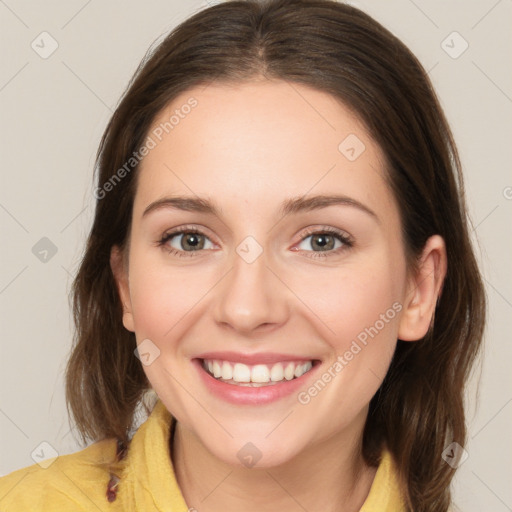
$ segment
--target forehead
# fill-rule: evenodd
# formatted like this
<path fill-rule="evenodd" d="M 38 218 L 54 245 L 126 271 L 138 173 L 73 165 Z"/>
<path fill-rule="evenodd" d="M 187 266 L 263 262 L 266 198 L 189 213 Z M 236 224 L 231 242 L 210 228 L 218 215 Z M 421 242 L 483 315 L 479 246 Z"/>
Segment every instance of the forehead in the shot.
<path fill-rule="evenodd" d="M 181 94 L 159 113 L 147 134 L 152 148 L 142 161 L 139 170 L 135 209 L 141 209 L 146 204 L 166 194 L 189 194 L 203 197 L 215 195 L 223 202 L 236 196 L 239 201 L 257 202 L 264 198 L 266 203 L 275 196 L 275 200 L 281 202 L 284 195 L 290 196 L 337 191 L 356 196 L 360 200 L 374 202 L 390 201 L 389 194 L 384 178 L 384 157 L 379 147 L 372 139 L 360 119 L 346 106 L 330 94 L 302 85 L 281 81 L 265 81 L 231 84 L 217 83 L 195 87 Z"/>

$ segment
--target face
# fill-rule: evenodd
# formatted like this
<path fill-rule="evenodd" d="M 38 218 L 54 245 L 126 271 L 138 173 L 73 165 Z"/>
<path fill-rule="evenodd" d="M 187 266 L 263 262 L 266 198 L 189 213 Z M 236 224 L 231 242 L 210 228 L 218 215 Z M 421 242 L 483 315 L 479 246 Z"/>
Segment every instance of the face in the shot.
<path fill-rule="evenodd" d="M 188 90 L 158 115 L 148 135 L 149 150 L 140 167 L 133 211 L 127 267 L 120 269 L 117 248 L 112 251 L 112 262 L 125 310 L 122 323 L 135 334 L 148 379 L 167 408 L 212 455 L 229 464 L 241 465 L 246 453 L 260 458 L 258 466 L 275 466 L 334 438 L 353 439 L 362 432 L 369 402 L 386 374 L 397 340 L 422 336 L 429 322 L 420 323 L 411 331 L 409 302 L 410 298 L 398 208 L 385 179 L 383 154 L 357 117 L 331 95 L 303 86 L 275 80 L 232 85 L 220 84 Z M 172 130 L 168 120 L 175 114 Z"/>

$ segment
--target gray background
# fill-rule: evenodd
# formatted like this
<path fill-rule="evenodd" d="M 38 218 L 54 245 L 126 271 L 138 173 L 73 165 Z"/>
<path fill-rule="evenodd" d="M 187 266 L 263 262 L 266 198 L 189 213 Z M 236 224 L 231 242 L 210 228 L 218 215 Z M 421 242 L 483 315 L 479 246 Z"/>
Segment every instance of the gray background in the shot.
<path fill-rule="evenodd" d="M 204 1 L 155 0 L 144 2 L 53 0 L 44 3 L 0 0 L 0 25 L 2 61 L 0 83 L 2 179 L 0 191 L 1 258 L 0 275 L 1 328 L 0 389 L 0 475 L 35 463 L 41 450 L 50 455 L 48 444 L 60 455 L 80 450 L 69 424 L 64 403 L 63 372 L 71 345 L 72 323 L 67 297 L 91 222 L 94 205 L 92 175 L 95 152 L 109 116 L 146 50 L 178 23 L 208 4 Z M 468 391 L 468 458 L 460 467 L 453 486 L 457 508 L 465 512 L 512 511 L 511 467 L 512 463 L 512 383 L 510 378 L 512 310 L 511 264 L 512 248 L 510 233 L 512 202 L 511 146 L 512 140 L 511 0 L 436 1 L 418 0 L 368 0 L 349 2 L 365 10 L 404 41 L 419 58 L 431 76 L 453 130 L 465 170 L 466 186 L 475 242 L 485 278 L 490 305 L 483 363 L 476 369 Z M 51 50 L 52 38 L 59 46 L 49 57 L 43 53 Z"/>

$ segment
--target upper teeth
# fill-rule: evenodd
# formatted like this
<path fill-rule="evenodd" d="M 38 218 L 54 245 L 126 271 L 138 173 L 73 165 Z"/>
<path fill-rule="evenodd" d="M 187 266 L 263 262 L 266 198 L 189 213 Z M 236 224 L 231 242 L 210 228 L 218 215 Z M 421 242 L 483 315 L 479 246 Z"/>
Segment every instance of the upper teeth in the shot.
<path fill-rule="evenodd" d="M 231 363 L 227 361 L 215 360 L 203 360 L 203 367 L 216 378 L 238 382 L 246 383 L 250 382 L 259 383 L 278 382 L 284 379 L 291 380 L 295 377 L 300 377 L 312 368 L 312 361 L 303 362 L 301 363 L 291 362 L 277 363 L 272 365 L 260 364 L 251 366 L 241 363 Z"/>

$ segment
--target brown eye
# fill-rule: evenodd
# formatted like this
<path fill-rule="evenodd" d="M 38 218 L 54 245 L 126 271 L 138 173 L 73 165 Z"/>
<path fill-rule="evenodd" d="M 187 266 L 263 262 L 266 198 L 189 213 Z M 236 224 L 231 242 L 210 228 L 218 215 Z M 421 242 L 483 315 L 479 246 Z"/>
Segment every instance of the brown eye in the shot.
<path fill-rule="evenodd" d="M 179 240 L 180 236 L 182 240 L 177 243 L 178 247 L 174 247 L 180 250 L 190 251 L 203 249 L 205 245 L 205 236 L 197 233 L 188 232 L 177 235 L 173 237 Z"/>
<path fill-rule="evenodd" d="M 307 232 L 298 247 L 301 250 L 310 253 L 309 257 L 327 257 L 332 255 L 336 255 L 345 250 L 353 246 L 352 240 L 343 232 L 330 228 L 323 228 L 325 229 Z"/>
<path fill-rule="evenodd" d="M 311 235 L 311 247 L 315 248 L 316 246 L 321 251 L 334 249 L 336 241 L 335 237 L 331 235 L 321 234 L 317 235 Z"/>
<path fill-rule="evenodd" d="M 185 256 L 183 255 L 193 256 L 193 253 L 208 249 L 213 248 L 213 244 L 206 235 L 194 229 L 184 227 L 164 235 L 158 243 L 159 246 L 161 246 L 170 253 L 179 256 Z"/>

